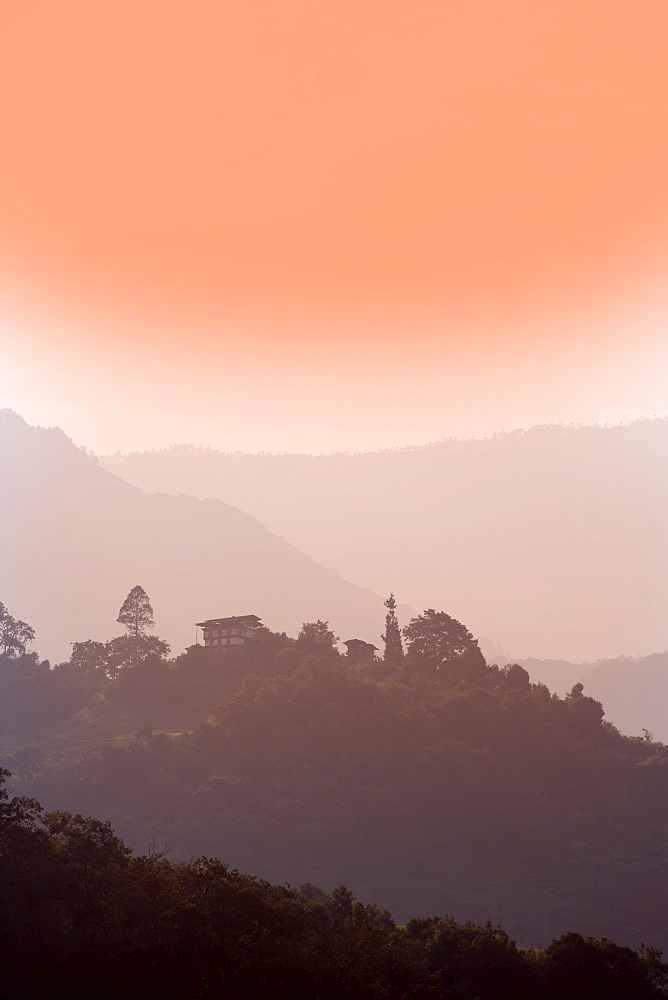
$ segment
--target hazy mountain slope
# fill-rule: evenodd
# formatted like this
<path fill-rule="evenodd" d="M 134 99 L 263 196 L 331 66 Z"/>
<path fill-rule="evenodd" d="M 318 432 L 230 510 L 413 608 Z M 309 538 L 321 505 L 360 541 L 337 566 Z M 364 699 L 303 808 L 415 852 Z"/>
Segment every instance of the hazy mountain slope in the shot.
<path fill-rule="evenodd" d="M 132 586 L 139 583 L 147 590 L 156 613 L 156 631 L 170 642 L 175 653 L 195 640 L 194 623 L 210 616 L 256 612 L 273 629 L 296 633 L 302 621 L 328 617 L 342 639 L 354 634 L 377 643 L 385 619 L 381 597 L 344 581 L 336 571 L 324 568 L 302 552 L 266 530 L 256 519 L 217 500 L 200 500 L 185 496 L 149 496 L 97 465 L 58 429 L 32 428 L 11 411 L 0 411 L 0 507 L 1 533 L 0 597 L 13 614 L 36 628 L 38 649 L 52 659 L 67 659 L 71 642 L 89 637 L 104 639 L 124 631 L 115 621 L 121 603 Z"/>
<path fill-rule="evenodd" d="M 641 736 L 644 729 L 653 734 L 655 738 L 668 743 L 668 650 L 643 657 L 620 657 L 579 664 L 562 661 L 527 659 L 521 661 L 534 682 L 541 682 L 561 694 L 567 692 L 575 683 L 584 682 L 585 693 L 605 704 L 606 718 L 627 735 Z"/>
<path fill-rule="evenodd" d="M 606 705 L 607 718 L 624 732 L 633 735 L 642 735 L 642 729 L 648 730 L 657 739 L 668 743 L 668 651 L 640 658 L 620 657 L 614 660 L 598 662 L 585 682 L 586 692 Z"/>
<path fill-rule="evenodd" d="M 648 420 L 615 428 L 551 426 L 496 436 L 488 440 L 446 441 L 425 447 L 356 455 L 308 456 L 235 455 L 188 447 L 100 459 L 105 467 L 147 490 L 185 491 L 237 504 L 326 563 L 335 565 L 342 573 L 383 593 L 392 589 L 414 607 L 441 606 L 466 623 L 477 635 L 488 635 L 514 655 L 589 660 L 626 653 L 643 655 L 668 646 L 668 518 L 668 421 Z"/>

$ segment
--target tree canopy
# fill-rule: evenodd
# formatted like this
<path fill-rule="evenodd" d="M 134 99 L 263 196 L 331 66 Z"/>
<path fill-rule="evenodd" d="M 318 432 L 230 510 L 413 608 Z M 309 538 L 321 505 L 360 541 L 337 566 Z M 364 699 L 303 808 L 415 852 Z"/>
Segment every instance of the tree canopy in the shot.
<path fill-rule="evenodd" d="M 610 941 L 567 932 L 544 949 L 521 949 L 499 925 L 455 921 L 451 916 L 415 919 L 400 927 L 387 910 L 361 902 L 342 884 L 328 893 L 310 883 L 297 888 L 273 884 L 207 857 L 175 864 L 153 846 L 145 855 L 134 855 L 106 822 L 61 810 L 47 812 L 36 801 L 8 795 L 4 785 L 9 773 L 0 769 L 0 892 L 12 905 L 5 908 L 0 946 L 0 993 L 9 1000 L 94 996 L 103 1000 L 180 1000 L 184 997 L 271 998 L 278 1000 L 564 1000 L 587 997 L 603 1000 L 664 1000 L 668 994 L 668 968 L 653 948 L 634 950 Z"/>
<path fill-rule="evenodd" d="M 147 594 L 141 586 L 137 585 L 129 592 L 120 609 L 117 620 L 121 624 L 125 626 L 129 635 L 135 638 L 146 633 L 147 629 L 154 627 L 154 612 Z"/>
<path fill-rule="evenodd" d="M 296 648 L 299 652 L 325 656 L 338 655 L 337 644 L 340 640 L 329 627 L 329 622 L 318 619 L 316 622 L 304 623 L 297 637 Z"/>
<path fill-rule="evenodd" d="M 20 620 L 16 620 L 8 611 L 4 604 L 0 601 L 0 646 L 4 655 L 20 655 L 25 653 L 28 645 L 34 640 L 35 634 L 34 629 L 26 623 Z"/>
<path fill-rule="evenodd" d="M 444 612 L 438 612 L 433 609 L 428 609 L 414 619 L 402 630 L 408 645 L 408 655 L 412 665 L 425 672 L 439 671 L 453 681 L 462 680 L 472 681 L 483 677 L 486 666 L 485 661 L 477 641 L 464 625 Z"/>

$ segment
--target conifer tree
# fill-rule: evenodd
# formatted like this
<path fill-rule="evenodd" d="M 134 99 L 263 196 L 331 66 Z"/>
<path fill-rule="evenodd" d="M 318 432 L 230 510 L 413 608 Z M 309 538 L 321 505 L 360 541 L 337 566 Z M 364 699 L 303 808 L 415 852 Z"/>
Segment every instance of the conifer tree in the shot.
<path fill-rule="evenodd" d="M 145 634 L 147 629 L 154 626 L 154 613 L 147 594 L 141 586 L 135 586 L 127 596 L 119 612 L 117 621 L 124 625 L 129 635 L 136 638 Z"/>
<path fill-rule="evenodd" d="M 385 620 L 385 632 L 381 637 L 385 645 L 384 656 L 384 662 L 390 666 L 397 667 L 402 664 L 404 655 L 400 631 L 396 614 L 396 601 L 393 593 L 389 597 L 383 604 L 388 610 Z"/>
<path fill-rule="evenodd" d="M 154 626 L 154 613 L 147 594 L 141 586 L 135 586 L 127 596 L 120 609 L 117 621 L 126 627 L 128 639 L 132 646 L 131 659 L 132 664 L 136 667 L 139 661 L 141 648 L 145 643 L 147 629 Z"/>

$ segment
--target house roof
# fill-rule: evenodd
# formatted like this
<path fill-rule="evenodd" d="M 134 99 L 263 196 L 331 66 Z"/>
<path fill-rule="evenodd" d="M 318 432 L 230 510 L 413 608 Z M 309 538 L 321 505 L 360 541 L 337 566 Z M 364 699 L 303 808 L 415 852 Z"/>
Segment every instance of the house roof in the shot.
<path fill-rule="evenodd" d="M 361 645 L 372 648 L 375 650 L 379 649 L 376 646 L 363 640 L 359 639 L 352 639 L 346 640 L 343 644 L 347 646 L 356 644 Z"/>
<path fill-rule="evenodd" d="M 206 628 L 230 625 L 241 625 L 256 626 L 261 623 L 261 618 L 255 615 L 242 615 L 238 616 L 233 616 L 222 618 L 210 619 L 203 622 L 195 623 L 199 627 Z"/>

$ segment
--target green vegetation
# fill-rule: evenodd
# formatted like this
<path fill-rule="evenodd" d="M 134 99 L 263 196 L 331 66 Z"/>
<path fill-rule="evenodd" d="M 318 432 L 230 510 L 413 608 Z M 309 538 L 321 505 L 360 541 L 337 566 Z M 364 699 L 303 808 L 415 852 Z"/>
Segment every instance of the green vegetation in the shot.
<path fill-rule="evenodd" d="M 446 614 L 429 610 L 405 627 L 406 655 L 397 665 L 339 656 L 328 621 L 306 622 L 297 640 L 261 628 L 255 641 L 223 654 L 197 645 L 170 661 L 152 654 L 112 671 L 82 642 L 71 660 L 52 669 L 32 654 L 0 658 L 4 765 L 14 772 L 14 792 L 37 797 L 48 807 L 105 817 L 136 851 L 154 842 L 169 848 L 171 861 L 223 855 L 235 868 L 278 882 L 352 885 L 362 898 L 376 900 L 402 922 L 416 914 L 449 913 L 458 921 L 497 922 L 524 945 L 544 946 L 566 931 L 608 937 L 636 947 L 643 941 L 666 946 L 668 750 L 647 739 L 625 737 L 603 720 L 603 708 L 576 685 L 564 699 L 533 683 L 522 666 L 486 666 L 473 636 Z"/>
<path fill-rule="evenodd" d="M 344 886 L 326 894 L 310 883 L 296 889 L 244 875 L 213 858 L 174 864 L 158 851 L 135 857 L 107 823 L 61 811 L 45 813 L 34 799 L 10 798 L 2 786 L 8 772 L 0 770 L 0 891 L 8 901 L 0 947 L 0 989 L 7 1000 L 84 997 L 123 998 L 284 998 L 288 1000 L 530 1000 L 657 1000 L 668 995 L 668 969 L 657 950 L 623 948 L 611 941 L 567 933 L 544 950 L 521 950 L 499 926 L 455 922 L 451 917 L 412 920 L 404 927 L 397 926 L 388 912 L 356 901 Z"/>

